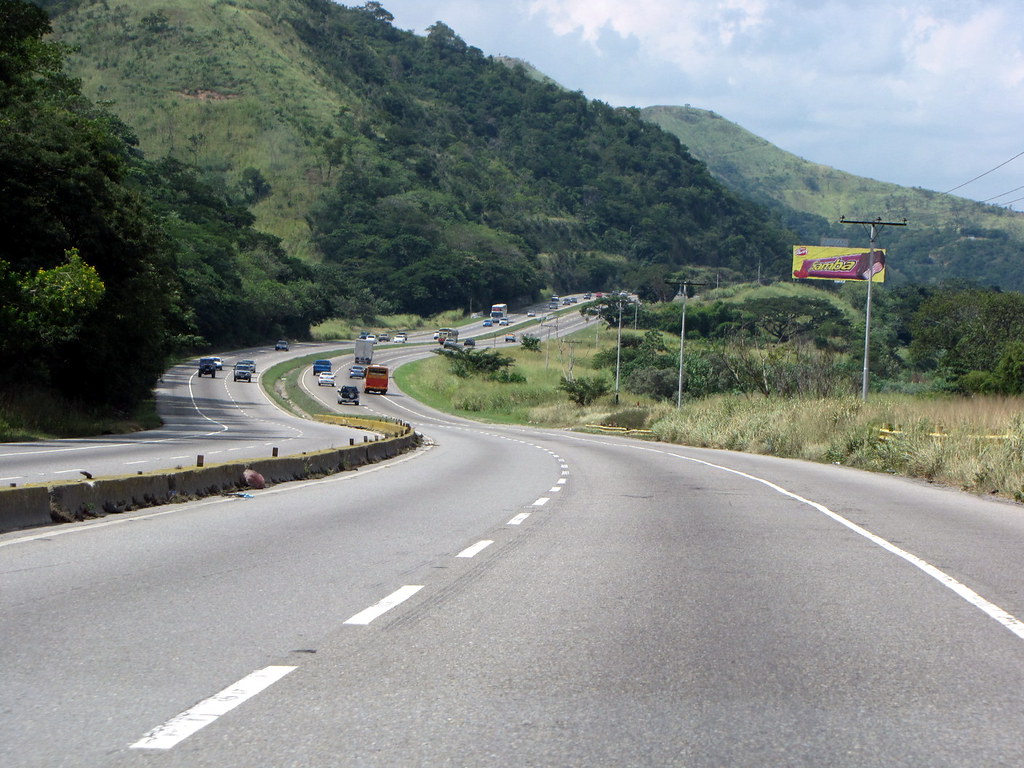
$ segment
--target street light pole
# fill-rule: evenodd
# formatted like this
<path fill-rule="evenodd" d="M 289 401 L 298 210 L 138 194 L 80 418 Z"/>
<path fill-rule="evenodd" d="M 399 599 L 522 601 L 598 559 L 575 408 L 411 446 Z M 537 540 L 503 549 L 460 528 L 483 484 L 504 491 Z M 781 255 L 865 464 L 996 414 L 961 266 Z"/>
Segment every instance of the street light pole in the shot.
<path fill-rule="evenodd" d="M 616 358 L 614 402 L 617 406 L 619 402 L 620 367 L 621 357 L 621 341 L 622 319 L 622 299 L 620 295 L 618 299 L 618 324 L 617 337 Z"/>
<path fill-rule="evenodd" d="M 677 409 L 681 407 L 684 373 L 685 334 L 686 318 L 687 285 L 706 285 L 706 283 L 689 283 L 686 280 L 676 281 L 679 286 L 679 292 L 682 296 L 681 326 L 677 394 Z"/>

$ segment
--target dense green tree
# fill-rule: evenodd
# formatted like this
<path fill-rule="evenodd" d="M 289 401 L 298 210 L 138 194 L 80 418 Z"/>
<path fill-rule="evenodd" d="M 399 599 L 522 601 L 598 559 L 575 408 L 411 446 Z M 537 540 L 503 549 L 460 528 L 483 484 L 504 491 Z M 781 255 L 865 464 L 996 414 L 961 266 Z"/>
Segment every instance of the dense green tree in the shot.
<path fill-rule="evenodd" d="M 953 379 L 963 376 L 970 371 L 993 371 L 1003 356 L 1009 343 L 1024 338 L 1024 295 L 972 289 L 968 290 L 941 290 L 922 302 L 912 321 L 913 340 L 909 347 L 914 361 L 923 366 L 937 366 Z"/>

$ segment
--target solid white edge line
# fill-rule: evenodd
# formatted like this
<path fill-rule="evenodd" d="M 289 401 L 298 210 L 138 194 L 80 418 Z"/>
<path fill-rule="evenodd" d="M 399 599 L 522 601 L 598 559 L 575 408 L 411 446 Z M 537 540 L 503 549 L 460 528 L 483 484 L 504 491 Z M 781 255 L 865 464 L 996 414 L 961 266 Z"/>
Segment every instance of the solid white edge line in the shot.
<path fill-rule="evenodd" d="M 455 557 L 464 558 L 471 558 L 493 543 L 493 540 L 482 540 L 462 551 Z"/>
<path fill-rule="evenodd" d="M 702 460 L 653 449 L 640 449 L 649 450 L 724 471 L 762 484 L 782 495 L 809 506 L 827 516 L 850 530 L 909 563 L 940 583 L 1002 625 L 1020 638 L 1024 640 L 1024 623 L 1013 615 L 983 597 L 965 585 L 926 561 L 860 526 L 819 503 L 808 499 L 786 489 L 768 480 L 745 472 Z"/>
<path fill-rule="evenodd" d="M 356 614 L 343 623 L 347 625 L 367 625 L 375 619 L 408 599 L 424 587 L 421 585 L 405 585 L 375 604 Z"/>
<path fill-rule="evenodd" d="M 143 738 L 130 746 L 134 749 L 169 749 L 195 733 L 221 716 L 251 698 L 282 678 L 297 667 L 291 666 L 269 666 L 251 674 L 147 733 Z"/>

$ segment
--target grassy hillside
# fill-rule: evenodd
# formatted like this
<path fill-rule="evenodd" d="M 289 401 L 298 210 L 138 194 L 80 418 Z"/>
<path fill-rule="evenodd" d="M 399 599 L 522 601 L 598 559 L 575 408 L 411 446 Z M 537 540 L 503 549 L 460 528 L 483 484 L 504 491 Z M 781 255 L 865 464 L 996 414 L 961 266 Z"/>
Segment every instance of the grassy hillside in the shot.
<path fill-rule="evenodd" d="M 265 178 L 273 192 L 253 206 L 260 228 L 282 238 L 290 254 L 309 257 L 312 253 L 305 214 L 319 195 L 329 171 L 322 149 L 321 136 L 337 113 L 357 102 L 355 95 L 319 68 L 286 19 L 306 13 L 308 4 L 291 0 L 276 0 L 272 3 L 237 0 L 135 0 L 129 5 L 56 0 L 40 4 L 53 14 L 56 37 L 79 48 L 69 62 L 73 72 L 83 80 L 83 93 L 106 103 L 137 132 L 142 150 L 150 157 L 170 156 L 206 169 L 225 173 L 228 183 L 241 183 L 243 169 L 254 168 Z"/>
<path fill-rule="evenodd" d="M 349 8 L 324 0 L 186 0 L 168 7 L 156 0 L 116 6 L 89 0 L 48 0 L 58 36 L 79 49 L 72 71 L 83 79 L 86 94 L 105 100 L 138 135 L 147 157 L 170 156 L 195 165 L 251 202 L 259 228 L 282 238 L 288 253 L 326 264 L 332 284 L 347 284 L 345 303 L 427 314 L 451 308 L 528 297 L 546 283 L 557 290 L 628 286 L 693 262 L 740 270 L 759 262 L 775 277 L 786 275 L 786 233 L 763 211 L 727 190 L 669 134 L 642 120 L 636 110 L 614 109 L 488 58 L 439 21 L 422 37 L 394 28 L 390 14 L 376 2 Z"/>
<path fill-rule="evenodd" d="M 884 246 L 895 248 L 892 270 L 897 281 L 930 282 L 963 278 L 1014 290 L 1024 290 L 1024 214 L 920 188 L 909 188 L 858 176 L 805 160 L 777 147 L 711 111 L 689 107 L 661 106 L 642 109 L 643 116 L 678 137 L 696 157 L 705 162 L 713 175 L 737 193 L 775 209 L 813 245 L 822 236 L 846 237 L 856 241 L 864 236 L 852 227 L 835 224 L 841 215 L 858 220 L 879 216 L 890 221 L 906 218 L 910 223 L 906 230 L 887 230 Z M 786 209 L 821 219 L 796 218 Z"/>
<path fill-rule="evenodd" d="M 835 221 L 841 216 L 856 218 L 878 215 L 888 220 L 911 219 L 919 226 L 940 227 L 945 225 L 999 227 L 1024 237 L 1024 215 L 998 207 L 919 188 L 910 188 L 853 175 L 831 167 L 811 162 L 785 151 L 711 111 L 689 107 L 657 106 L 641 110 L 644 117 L 678 137 L 694 155 L 706 163 L 713 174 L 733 189 L 751 198 L 782 203 L 794 209 Z"/>

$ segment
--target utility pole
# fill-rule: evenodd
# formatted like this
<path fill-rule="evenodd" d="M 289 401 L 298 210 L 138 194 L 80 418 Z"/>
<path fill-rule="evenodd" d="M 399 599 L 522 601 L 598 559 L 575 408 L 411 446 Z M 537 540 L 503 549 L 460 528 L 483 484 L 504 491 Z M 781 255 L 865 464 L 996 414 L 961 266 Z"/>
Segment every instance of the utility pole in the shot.
<path fill-rule="evenodd" d="M 621 357 L 621 343 L 622 313 L 623 303 L 621 295 L 617 296 L 618 312 L 617 340 L 616 353 L 615 383 L 614 402 L 617 406 L 619 402 L 620 369 Z"/>
<path fill-rule="evenodd" d="M 841 215 L 839 222 L 845 224 L 861 224 L 870 226 L 870 247 L 868 265 L 866 274 L 867 286 L 865 318 L 865 331 L 862 376 L 862 388 L 861 397 L 865 402 L 868 396 L 869 384 L 869 364 L 872 297 L 872 285 L 874 281 L 874 270 L 877 235 L 878 228 L 884 226 L 907 226 L 906 218 L 898 222 L 887 222 L 878 217 L 869 221 L 847 220 Z"/>
<path fill-rule="evenodd" d="M 684 373 L 685 330 L 686 324 L 686 314 L 687 286 L 703 286 L 707 283 L 697 283 L 684 280 L 677 280 L 673 281 L 665 281 L 671 284 L 679 284 L 678 290 L 682 297 L 681 325 L 677 396 L 677 409 L 681 407 Z"/>

